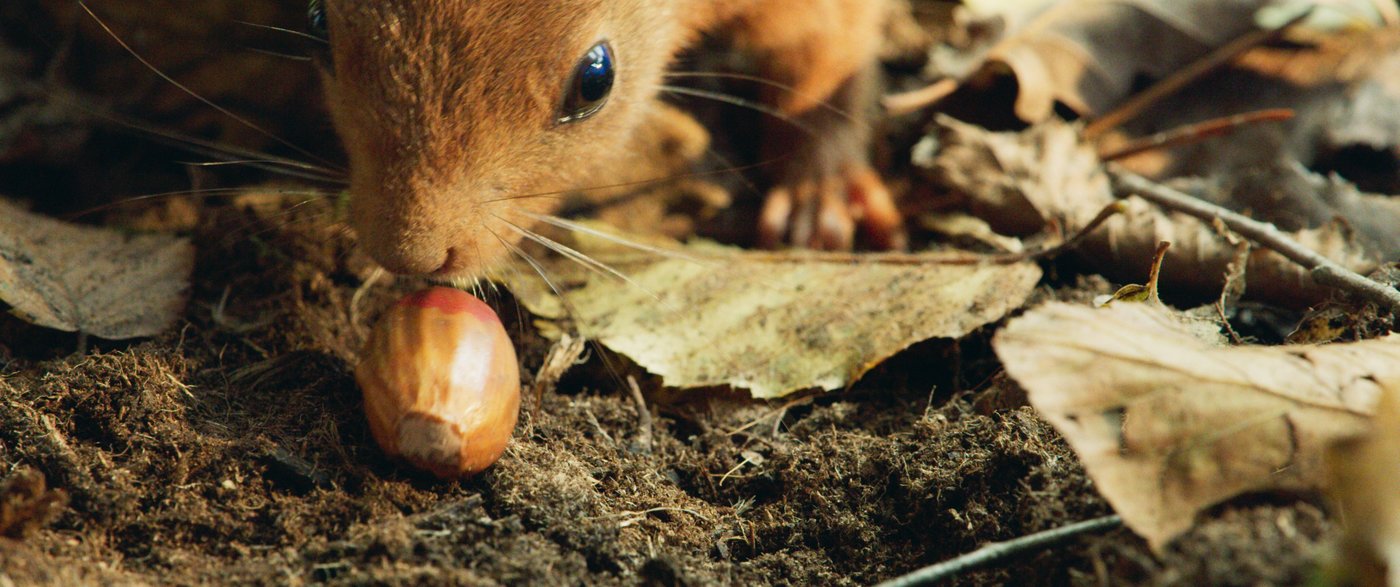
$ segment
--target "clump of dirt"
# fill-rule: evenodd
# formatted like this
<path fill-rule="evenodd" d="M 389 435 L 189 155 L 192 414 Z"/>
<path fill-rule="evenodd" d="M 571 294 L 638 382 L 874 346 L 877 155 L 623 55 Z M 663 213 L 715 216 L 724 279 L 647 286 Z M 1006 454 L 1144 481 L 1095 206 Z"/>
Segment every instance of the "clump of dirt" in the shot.
<path fill-rule="evenodd" d="M 653 392 L 643 409 L 606 369 L 580 368 L 537 406 L 528 400 L 514 440 L 503 460 L 478 478 L 442 483 L 385 460 L 368 434 L 350 367 L 374 315 L 415 284 L 378 279 L 333 221 L 334 203 L 261 196 L 202 206 L 195 228 L 201 267 L 183 328 L 158 339 L 131 345 L 99 342 L 91 352 L 46 360 L 13 358 L 0 381 L 0 464 L 5 470 L 0 571 L 18 584 L 211 583 L 858 584 L 874 582 L 999 541 L 1109 513 L 1063 440 L 1027 407 L 1003 377 L 955 394 L 929 393 L 930 381 L 952 390 L 991 373 L 985 342 L 965 341 L 959 351 L 923 344 L 847 393 L 767 404 L 720 394 L 673 397 Z M 1157 557 L 1123 529 L 959 577 L 963 583 L 1128 581 L 1146 584 L 1244 578 L 1282 582 L 1306 576 L 1308 553 L 1330 529 L 1320 511 L 1305 503 L 1280 503 L 1229 511 Z M 519 337 L 527 373 L 537 367 L 549 345 L 517 322 L 509 298 L 494 299 Z M 639 408 L 653 412 L 652 443 L 643 443 Z M 47 353 L 66 355 L 61 337 Z"/>
<path fill-rule="evenodd" d="M 1297 585 L 1309 583 L 1319 571 L 1303 561 L 1325 560 L 1328 544 L 1323 538 L 1337 529 L 1318 506 L 1305 502 L 1280 503 L 1264 500 L 1252 504 L 1245 502 L 1232 505 L 1201 521 L 1199 526 L 1176 540 L 1155 561 L 1129 548 L 1115 547 L 1119 576 L 1133 578 L 1134 582 L 1149 585 L 1193 584 L 1238 585 L 1250 584 Z"/>

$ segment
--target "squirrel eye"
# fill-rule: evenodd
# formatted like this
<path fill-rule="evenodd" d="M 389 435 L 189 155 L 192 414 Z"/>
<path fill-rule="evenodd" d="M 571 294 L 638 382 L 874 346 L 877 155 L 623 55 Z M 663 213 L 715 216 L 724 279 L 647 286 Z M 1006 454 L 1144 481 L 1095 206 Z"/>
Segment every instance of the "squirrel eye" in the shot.
<path fill-rule="evenodd" d="M 312 35 L 324 41 L 329 39 L 328 24 L 326 12 L 324 4 L 322 0 L 310 0 L 307 11 L 308 25 L 308 32 Z"/>
<path fill-rule="evenodd" d="M 576 67 L 566 95 L 559 122 L 564 123 L 575 122 L 589 117 L 598 112 L 605 104 L 615 81 L 615 72 L 612 48 L 608 42 L 602 41 L 593 46 L 580 60 Z"/>

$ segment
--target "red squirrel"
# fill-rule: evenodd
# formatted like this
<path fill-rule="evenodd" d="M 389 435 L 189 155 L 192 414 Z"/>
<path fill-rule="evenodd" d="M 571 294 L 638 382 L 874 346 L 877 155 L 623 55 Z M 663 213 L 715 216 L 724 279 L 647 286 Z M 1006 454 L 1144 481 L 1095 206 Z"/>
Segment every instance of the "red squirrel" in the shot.
<path fill-rule="evenodd" d="M 476 275 L 502 261 L 522 235 L 507 224 L 530 225 L 532 216 L 554 213 L 561 192 L 603 183 L 628 165 L 630 142 L 658 107 L 667 69 L 678 52 L 706 34 L 726 38 L 753 57 L 767 82 L 763 102 L 783 116 L 762 128 L 764 157 L 772 159 L 771 187 L 758 223 L 760 243 L 832 249 L 849 248 L 858 223 L 876 246 L 902 247 L 902 222 L 881 179 L 869 164 L 870 123 L 878 82 L 877 52 L 889 0 L 312 0 L 309 11 L 310 31 L 327 42 L 321 69 L 329 111 L 350 160 L 350 220 L 367 252 L 391 272 L 449 277 Z"/>

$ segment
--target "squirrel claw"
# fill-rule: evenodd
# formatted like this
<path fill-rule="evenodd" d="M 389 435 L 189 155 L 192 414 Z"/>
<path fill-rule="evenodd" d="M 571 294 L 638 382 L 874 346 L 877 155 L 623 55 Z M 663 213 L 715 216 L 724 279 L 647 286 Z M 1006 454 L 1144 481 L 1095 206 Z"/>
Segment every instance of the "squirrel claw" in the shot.
<path fill-rule="evenodd" d="M 786 244 L 796 247 L 820 250 L 849 250 L 853 247 L 858 226 L 866 242 L 877 250 L 899 250 L 906 246 L 903 221 L 889 191 L 877 173 L 865 164 L 849 168 L 838 174 L 777 186 L 770 191 L 759 218 L 758 243 L 763 248 L 774 248 Z"/>

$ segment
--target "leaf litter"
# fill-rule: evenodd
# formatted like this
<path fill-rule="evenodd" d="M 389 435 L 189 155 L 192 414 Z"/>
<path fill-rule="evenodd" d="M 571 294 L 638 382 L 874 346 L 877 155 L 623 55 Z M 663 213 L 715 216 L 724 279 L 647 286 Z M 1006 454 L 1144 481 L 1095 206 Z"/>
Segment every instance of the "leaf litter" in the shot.
<path fill-rule="evenodd" d="M 33 214 L 13 203 L 0 199 L 0 300 L 11 305 L 11 312 L 27 321 L 50 328 L 93 335 L 108 339 L 124 339 L 151 336 L 170 328 L 182 313 L 194 260 L 194 247 L 188 240 L 159 234 L 131 235 L 113 229 L 77 226 Z"/>
<path fill-rule="evenodd" d="M 1020 91 L 1016 99 L 1015 113 L 1026 122 L 1042 122 L 1052 117 L 1057 101 L 1083 115 L 1103 113 L 1129 95 L 1140 76 L 1163 77 L 1201 57 L 1206 52 L 1253 29 L 1255 11 L 1271 2 L 1267 0 L 1221 2 L 1214 0 L 1137 0 L 1126 2 L 1078 1 L 1051 3 L 1033 19 L 1014 30 L 989 53 L 987 63 L 973 77 L 986 77 L 1008 71 L 1017 78 Z M 1157 50 L 1149 51 L 1133 50 L 1147 42 Z"/>
<path fill-rule="evenodd" d="M 755 399 L 771 399 L 807 389 L 830 391 L 847 388 L 868 371 L 909 346 L 933 338 L 958 339 L 1022 306 L 1042 276 L 1035 263 L 1000 264 L 968 253 L 949 252 L 899 257 L 898 262 L 882 262 L 878 256 L 827 260 L 809 254 L 749 252 L 702 243 L 674 249 L 669 258 L 658 254 L 645 255 L 606 240 L 583 238 L 574 248 L 625 276 L 587 270 L 570 261 L 549 266 L 545 271 L 555 281 L 577 285 L 556 295 L 539 278 L 510 277 L 512 288 L 531 312 L 550 319 L 572 319 L 581 333 L 624 355 L 676 388 L 731 386 L 749 391 Z"/>
<path fill-rule="evenodd" d="M 967 199 L 969 208 L 1004 233 L 1030 235 L 1052 229 L 1060 233 L 1073 233 L 1083 228 L 1116 198 L 1107 173 L 1077 126 L 1055 120 L 1018 132 L 993 132 L 941 115 L 915 153 L 915 163 L 931 181 Z M 1235 259 L 1235 245 L 1216 226 L 1179 212 L 1169 211 L 1131 196 L 1123 201 L 1124 211 L 1099 230 L 1088 235 L 1078 252 L 1111 278 L 1139 279 L 1160 241 L 1172 242 L 1163 281 L 1176 292 L 1212 295 L 1219 290 L 1228 265 Z M 1292 238 L 1351 270 L 1366 273 L 1377 268 L 1379 259 L 1392 253 L 1400 238 L 1369 218 L 1377 207 L 1390 207 L 1390 203 L 1356 199 L 1354 190 L 1340 188 L 1336 198 L 1273 200 L 1270 215 L 1294 218 Z M 1247 288 L 1253 297 L 1290 307 L 1323 301 L 1331 291 L 1317 284 L 1306 270 L 1270 249 L 1256 248 L 1250 255 Z M 1364 238 L 1356 238 L 1353 227 L 1377 227 Z M 1328 215 L 1312 209 L 1332 203 Z M 1299 218 L 1319 219 L 1320 224 L 1298 223 Z M 1303 211 L 1291 212 L 1290 203 Z M 1258 203 L 1247 200 L 1230 205 Z"/>
<path fill-rule="evenodd" d="M 512 451 L 497 469 L 468 483 L 444 486 L 414 478 L 373 452 L 344 365 L 376 311 L 413 286 L 404 279 L 364 285 L 367 264 L 337 225 L 308 227 L 265 215 L 252 218 L 257 239 L 226 238 L 247 216 L 216 202 L 200 206 L 196 239 L 203 244 L 184 331 L 134 346 L 106 346 L 82 356 L 36 363 L 0 355 L 0 463 L 33 465 L 46 479 L 8 475 L 26 544 L 0 539 L 0 577 L 26 583 L 190 582 L 445 583 L 764 583 L 776 579 L 825 584 L 869 583 L 973 549 L 1109 511 L 1062 438 L 1031 410 L 985 348 L 991 330 L 970 325 L 943 346 L 919 343 L 882 364 L 845 392 L 767 405 L 709 393 L 697 404 L 656 401 L 655 453 L 638 454 L 625 445 L 641 425 L 627 392 L 589 367 L 540 369 L 541 409 L 528 412 Z M 1241 581 L 1299 583 L 1332 516 L 1306 503 L 1245 498 L 1212 507 L 1196 528 L 1150 553 L 1124 532 L 962 577 L 969 584 L 1005 583 L 1030 576 L 1061 583 L 1122 582 L 1156 584 Z M 1010 192 L 1042 190 L 1030 209 L 985 215 L 982 223 L 1021 222 L 1015 236 L 1055 244 L 1113 197 L 1094 176 L 1098 145 L 1083 145 L 1073 131 L 1054 140 L 1069 147 L 1049 157 L 1031 147 L 966 175 Z M 1211 281 L 1251 249 L 1210 223 L 1162 230 L 1159 212 L 1143 206 L 1152 222 L 1113 233 L 1112 246 L 1130 242 L 1140 254 L 1091 257 L 1136 276 L 1159 239 L 1207 253 L 1168 260 L 1166 295 L 1180 294 L 1172 272 Z M 1321 220 L 1288 230 L 1325 230 L 1346 259 L 1390 242 L 1347 212 L 1336 226 L 1324 206 Z M 1035 296 L 1084 300 L 1114 288 L 1056 259 Z M 1001 251 L 1023 247 L 966 222 L 926 222 Z M 1065 83 L 1050 87 L 1022 84 L 1042 108 L 1094 95 Z M 727 201 L 708 187 L 664 204 L 667 214 Z M 526 364 L 543 366 L 550 345 L 515 323 Z M 1248 295 L 1269 298 L 1266 265 L 1228 271 L 1249 278 Z M 832 369 L 831 382 L 866 369 L 863 348 Z M 557 272 L 571 294 L 601 286 L 599 277 Z M 676 260 L 607 259 L 628 274 Z M 71 494 L 70 506 L 52 519 L 53 492 L 32 498 L 42 486 Z M 992 323 L 1025 303 L 1020 300 L 970 322 Z M 221 75 L 220 92 L 263 89 Z M 1100 59 L 1044 65 L 1049 69 L 1095 68 Z M 787 327 L 778 343 L 821 338 Z M 701 221 L 670 222 L 668 233 L 684 235 Z M 914 186 L 977 193 L 922 178 Z M 1238 301 L 1240 288 L 1221 296 L 1222 315 Z M 156 42 L 182 62 L 197 53 Z M 567 309 L 541 302 L 546 317 L 559 318 Z M 654 283 L 642 306 L 669 291 Z M 226 313 L 255 318 L 231 329 Z M 227 24 L 196 16 L 189 27 Z M 254 91 L 242 98 L 255 106 L 267 98 Z M 71 10 L 67 2 L 44 2 L 47 9 Z M 574 351 L 559 354 L 559 366 L 574 362 Z M 637 330 L 651 323 L 624 313 Z M 932 3 L 913 0 L 911 15 Z M 1092 364 L 1083 374 L 1109 376 Z M 1214 299 L 1218 284 L 1200 289 Z"/>
<path fill-rule="evenodd" d="M 1053 303 L 1014 320 L 995 337 L 996 350 L 1012 377 L 1027 390 L 1031 404 L 1066 436 L 1101 491 L 1130 527 L 1158 548 L 1190 527 L 1199 511 L 1242 493 L 1276 490 L 1315 490 L 1323 487 L 1323 456 L 1331 443 L 1364 430 L 1384 385 L 1400 380 L 1400 339 L 1390 338 L 1346 344 L 1278 347 L 1223 346 L 1217 341 L 1203 341 L 1171 318 L 1173 314 L 1150 304 L 1118 304 L 1102 309 Z"/>

